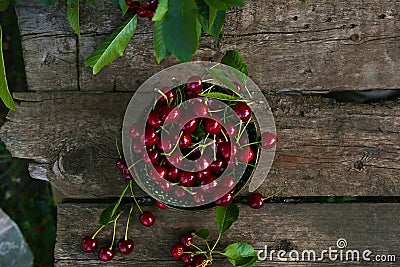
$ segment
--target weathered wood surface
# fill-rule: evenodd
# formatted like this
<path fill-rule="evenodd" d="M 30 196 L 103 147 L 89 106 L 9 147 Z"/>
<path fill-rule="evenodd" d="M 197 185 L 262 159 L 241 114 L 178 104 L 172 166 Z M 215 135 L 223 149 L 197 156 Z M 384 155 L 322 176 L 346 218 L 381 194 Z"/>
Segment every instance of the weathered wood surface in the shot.
<path fill-rule="evenodd" d="M 242 53 L 250 68 L 250 76 L 265 90 L 292 90 L 325 92 L 337 90 L 384 89 L 400 89 L 400 22 L 399 17 L 400 3 L 394 0 L 388 1 L 375 0 L 371 1 L 342 0 L 328 1 L 310 1 L 306 6 L 297 0 L 283 1 L 265 1 L 249 0 L 245 9 L 236 9 L 229 12 L 223 36 L 217 44 L 210 37 L 203 37 L 195 59 L 218 61 L 226 49 L 237 49 Z M 18 0 L 17 5 L 27 72 L 27 79 L 30 90 L 54 90 L 131 91 L 135 89 L 144 81 L 159 70 L 176 63 L 175 59 L 169 59 L 157 66 L 153 54 L 151 24 L 147 19 L 140 20 L 137 35 L 127 48 L 126 55 L 113 63 L 96 76 L 91 75 L 91 69 L 84 66 L 83 62 L 106 37 L 113 30 L 122 22 L 121 14 L 109 1 L 103 0 L 88 6 L 82 6 L 81 21 L 82 37 L 78 40 L 69 27 L 66 19 L 65 2 L 60 3 L 48 10 L 41 5 L 39 0 Z"/>
<path fill-rule="evenodd" d="M 255 266 L 388 266 L 398 266 L 400 241 L 399 240 L 400 230 L 398 223 L 400 216 L 400 204 L 353 204 L 267 204 L 262 210 L 254 210 L 242 205 L 239 221 L 235 223 L 222 239 L 220 248 L 229 243 L 242 241 L 250 243 L 258 250 L 263 249 L 266 244 L 270 249 L 290 251 L 294 249 L 299 251 L 308 250 L 315 250 L 317 254 L 330 247 L 337 249 L 336 243 L 338 239 L 343 238 L 347 240 L 348 245 L 346 249 L 363 251 L 368 249 L 372 251 L 374 255 L 395 255 L 398 263 L 339 262 L 341 261 L 307 262 L 290 264 L 277 261 L 276 256 L 273 262 L 265 261 L 258 261 Z M 173 260 L 169 254 L 169 248 L 178 242 L 179 236 L 186 232 L 194 231 L 202 227 L 209 228 L 212 232 L 216 233 L 214 209 L 196 213 L 173 210 L 161 210 L 157 208 L 145 206 L 145 210 L 153 210 L 156 217 L 156 224 L 151 228 L 142 227 L 136 218 L 139 211 L 135 210 L 131 224 L 129 234 L 136 244 L 134 251 L 131 255 L 127 256 L 116 255 L 115 260 L 103 266 L 177 266 L 178 262 Z M 98 227 L 96 220 L 106 206 L 101 204 L 68 203 L 58 205 L 58 217 L 57 242 L 55 252 L 56 266 L 86 266 L 97 265 L 96 254 L 84 254 L 80 248 L 80 242 L 84 235 L 91 235 Z M 98 237 L 100 245 L 108 244 L 112 236 L 112 227 L 106 229 Z M 121 216 L 117 229 L 117 239 L 123 236 L 127 212 Z M 216 262 L 215 266 L 230 266 L 227 261 L 221 259 Z M 123 211 L 128 211 L 129 207 L 124 204 Z"/>
<path fill-rule="evenodd" d="M 400 106 L 393 102 L 370 105 L 341 104 L 324 98 L 316 97 L 290 96 L 270 94 L 267 97 L 275 117 L 278 134 L 280 141 L 277 147 L 276 157 L 270 173 L 259 191 L 268 195 L 282 186 L 285 180 L 289 185 L 282 195 L 287 196 L 340 195 L 391 196 L 400 194 Z M 124 184 L 119 182 L 121 178 L 115 166 L 115 160 L 118 156 L 115 146 L 115 139 L 120 130 L 126 106 L 132 95 L 131 93 L 48 93 L 19 93 L 14 96 L 20 101 L 19 112 L 10 112 L 8 116 L 9 121 L 0 129 L 0 137 L 15 157 L 31 159 L 30 169 L 32 177 L 50 180 L 57 188 L 71 197 L 84 198 L 117 196 Z"/>

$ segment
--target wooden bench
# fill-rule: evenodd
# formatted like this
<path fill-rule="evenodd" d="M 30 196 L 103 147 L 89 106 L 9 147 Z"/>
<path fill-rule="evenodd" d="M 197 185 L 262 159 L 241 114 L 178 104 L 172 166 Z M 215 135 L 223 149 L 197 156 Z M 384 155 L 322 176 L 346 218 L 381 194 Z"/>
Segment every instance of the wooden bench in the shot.
<path fill-rule="evenodd" d="M 246 8 L 229 11 L 223 37 L 217 43 L 205 35 L 194 59 L 219 61 L 225 50 L 235 49 L 241 52 L 249 67 L 250 76 L 264 91 L 274 113 L 279 139 L 275 160 L 270 173 L 258 191 L 266 195 L 273 193 L 286 182 L 290 185 L 281 195 L 280 203 L 269 203 L 261 210 L 252 210 L 242 203 L 240 219 L 223 239 L 223 243 L 245 241 L 262 250 L 265 245 L 276 250 L 322 250 L 336 247 L 337 239 L 346 238 L 349 249 L 370 250 L 376 255 L 395 255 L 398 263 L 324 261 L 323 266 L 400 266 L 400 206 L 395 197 L 400 195 L 400 104 L 393 101 L 370 104 L 339 103 L 320 95 L 346 90 L 400 89 L 400 3 L 396 1 L 357 1 L 353 0 L 311 1 L 305 5 L 296 0 L 284 1 L 266 1 L 248 0 Z M 99 215 L 108 202 L 119 194 L 125 185 L 115 167 L 116 158 L 115 137 L 120 130 L 126 105 L 139 85 L 156 72 L 178 62 L 171 57 L 158 66 L 153 58 L 151 23 L 141 19 L 136 35 L 123 56 L 94 77 L 83 62 L 90 54 L 122 20 L 118 11 L 106 0 L 81 8 L 81 39 L 74 35 L 66 20 L 66 8 L 61 3 L 47 10 L 37 0 L 17 0 L 17 5 L 29 92 L 13 94 L 19 105 L 19 112 L 9 112 L 7 122 L 0 130 L 0 136 L 15 157 L 30 159 L 29 170 L 33 178 L 48 180 L 69 198 L 58 206 L 57 239 L 55 251 L 55 266 L 99 266 L 96 254 L 84 254 L 80 248 L 81 238 L 95 230 Z M 197 213 L 172 210 L 158 210 L 148 203 L 146 209 L 153 210 L 157 221 L 154 227 L 145 229 L 134 219 L 130 231 L 137 245 L 132 255 L 122 257 L 119 253 L 108 266 L 177 266 L 169 255 L 169 248 L 182 233 L 204 227 L 215 229 L 213 210 Z M 300 199 L 311 196 L 364 196 L 367 203 L 296 203 Z M 272 262 L 258 261 L 255 266 L 288 266 L 275 258 Z M 321 262 L 296 262 L 289 266 L 321 266 Z M 111 230 L 99 236 L 100 244 L 111 238 Z M 214 266 L 228 266 L 228 262 L 221 259 Z M 378 196 L 382 203 L 373 202 Z M 122 235 L 123 226 L 117 234 Z"/>

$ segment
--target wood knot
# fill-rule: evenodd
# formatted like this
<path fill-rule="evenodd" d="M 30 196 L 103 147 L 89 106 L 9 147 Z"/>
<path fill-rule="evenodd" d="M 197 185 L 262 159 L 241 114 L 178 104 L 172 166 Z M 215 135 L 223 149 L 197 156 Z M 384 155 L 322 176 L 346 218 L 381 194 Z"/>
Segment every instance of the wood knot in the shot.
<path fill-rule="evenodd" d="M 354 42 L 359 42 L 361 40 L 361 36 L 358 34 L 353 34 L 350 36 L 350 40 Z"/>
<path fill-rule="evenodd" d="M 274 246 L 275 250 L 282 250 L 288 252 L 292 251 L 293 250 L 297 249 L 297 246 L 296 246 L 292 243 L 286 239 L 282 239 L 284 240 L 279 241 L 279 243 L 278 243 Z"/>
<path fill-rule="evenodd" d="M 90 169 L 93 164 L 93 156 L 94 154 L 92 148 L 74 148 L 65 151 L 60 157 L 59 160 L 59 167 L 61 172 L 69 175 L 80 176 L 86 173 Z"/>

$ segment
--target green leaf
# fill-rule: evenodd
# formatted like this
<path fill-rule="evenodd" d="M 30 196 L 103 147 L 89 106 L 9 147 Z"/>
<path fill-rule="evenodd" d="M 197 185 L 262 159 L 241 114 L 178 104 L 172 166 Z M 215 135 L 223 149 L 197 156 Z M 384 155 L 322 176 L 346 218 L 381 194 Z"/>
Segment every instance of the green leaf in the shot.
<path fill-rule="evenodd" d="M 226 11 L 224 10 L 217 10 L 216 13 L 216 15 L 214 19 L 213 24 L 210 24 L 208 33 L 213 36 L 216 41 L 218 41 L 218 39 L 222 31 L 223 26 L 225 22 L 226 15 Z M 210 14 L 211 16 L 211 13 Z"/>
<path fill-rule="evenodd" d="M 125 49 L 129 43 L 136 30 L 137 24 L 137 15 L 134 16 L 126 21 L 108 37 L 90 57 L 85 61 L 85 65 L 93 68 L 93 74 L 97 74 L 101 69 L 114 60 L 123 55 Z"/>
<path fill-rule="evenodd" d="M 214 7 L 214 8 L 223 10 L 227 10 L 234 6 L 239 6 L 243 7 L 245 4 L 244 0 L 205 0 L 205 1 L 210 7 Z"/>
<path fill-rule="evenodd" d="M 160 21 L 157 21 L 154 23 L 153 30 L 154 49 L 157 63 L 159 64 L 162 60 L 170 55 L 170 53 L 167 49 L 165 45 L 162 33 L 162 30 L 163 20 Z"/>
<path fill-rule="evenodd" d="M 200 229 L 194 233 L 192 234 L 200 238 L 205 240 L 209 237 L 210 233 L 211 232 L 207 229 L 205 228 L 201 228 L 203 229 Z"/>
<path fill-rule="evenodd" d="M 128 10 L 129 8 L 129 6 L 127 5 L 125 0 L 119 0 L 119 5 L 122 11 L 123 15 L 124 16 Z"/>
<path fill-rule="evenodd" d="M 225 248 L 222 252 L 234 266 L 246 267 L 252 265 L 256 262 L 258 258 L 257 253 L 252 246 L 246 243 L 242 242 L 237 242 L 239 243 L 235 243 L 231 244 Z"/>
<path fill-rule="evenodd" d="M 212 7 L 209 7 L 209 22 L 208 20 L 209 27 L 208 31 L 212 30 L 211 29 L 211 27 L 214 23 L 216 17 L 217 11 L 218 10 Z"/>
<path fill-rule="evenodd" d="M 223 101 L 246 101 L 246 100 L 238 96 L 235 96 L 219 92 L 211 92 L 207 93 L 201 94 L 199 96 L 216 99 Z"/>
<path fill-rule="evenodd" d="M 221 206 L 217 207 L 216 212 L 216 218 L 218 230 L 220 235 L 221 235 L 228 230 L 235 221 L 237 221 L 239 214 L 239 209 L 235 204 L 231 204 L 227 206 Z"/>
<path fill-rule="evenodd" d="M 5 11 L 8 7 L 10 3 L 10 0 L 0 0 L 0 12 L 1 12 Z"/>
<path fill-rule="evenodd" d="M 302 3 L 307 4 L 307 0 L 301 0 Z"/>
<path fill-rule="evenodd" d="M 221 82 L 229 89 L 235 92 L 237 91 L 235 84 L 233 83 L 225 72 L 219 69 L 211 68 L 206 70 L 208 71 L 207 72 L 213 76 L 213 78 Z"/>
<path fill-rule="evenodd" d="M 0 24 L 0 98 L 6 106 L 8 108 L 12 110 L 16 111 L 17 109 L 10 93 L 8 87 L 6 76 L 2 46 L 2 29 Z"/>
<path fill-rule="evenodd" d="M 162 29 L 163 38 L 167 49 L 169 51 L 173 54 L 182 62 L 186 62 L 190 60 L 198 48 L 199 38 L 201 30 L 201 26 L 197 17 L 197 7 L 194 0 L 170 0 L 168 4 L 168 10 L 164 17 L 164 21 Z"/>
<path fill-rule="evenodd" d="M 152 19 L 152 21 L 159 21 L 164 17 L 168 10 L 168 0 L 159 0 L 158 3 L 157 8 L 154 15 Z"/>
<path fill-rule="evenodd" d="M 205 0 L 198 0 L 196 3 L 198 7 L 198 19 L 204 32 L 208 33 L 209 31 L 209 6 L 203 1 Z"/>
<path fill-rule="evenodd" d="M 119 200 L 114 203 L 105 209 L 103 211 L 101 215 L 98 223 L 101 225 L 106 225 L 112 222 L 113 217 L 115 214 L 122 200 L 122 199 L 126 192 L 129 187 L 129 184 L 123 191 L 121 194 Z"/>
<path fill-rule="evenodd" d="M 203 125 L 202 124 L 196 128 L 195 131 L 190 134 L 193 137 L 198 139 L 199 140 L 203 140 L 205 138 L 206 134 L 206 132 Z"/>
<path fill-rule="evenodd" d="M 222 63 L 238 70 L 247 76 L 248 74 L 248 68 L 244 61 L 240 55 L 238 51 L 234 50 L 228 50 L 225 54 L 223 58 L 221 59 L 221 63 Z"/>
<path fill-rule="evenodd" d="M 58 0 L 41 0 L 42 4 L 47 8 L 48 8 L 54 5 L 57 1 Z"/>
<path fill-rule="evenodd" d="M 69 23 L 71 27 L 78 36 L 80 36 L 79 14 L 79 0 L 67 0 L 67 16 Z"/>

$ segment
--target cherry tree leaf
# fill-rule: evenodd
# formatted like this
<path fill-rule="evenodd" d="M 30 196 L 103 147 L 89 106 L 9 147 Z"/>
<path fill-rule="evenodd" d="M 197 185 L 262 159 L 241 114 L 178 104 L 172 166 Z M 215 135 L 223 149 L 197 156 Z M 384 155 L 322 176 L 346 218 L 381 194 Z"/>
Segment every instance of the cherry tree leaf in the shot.
<path fill-rule="evenodd" d="M 168 5 L 168 10 L 165 15 L 162 30 L 163 38 L 166 48 L 182 62 L 186 62 L 190 60 L 198 48 L 199 39 L 201 31 L 201 26 L 197 16 L 197 7 L 194 0 L 169 0 Z"/>
<path fill-rule="evenodd" d="M 158 3 L 157 8 L 154 15 L 152 19 L 152 21 L 160 21 L 164 16 L 167 13 L 168 9 L 168 0 L 159 0 Z"/>
<path fill-rule="evenodd" d="M 220 236 L 224 233 L 230 228 L 233 223 L 237 221 L 239 214 L 239 209 L 235 204 L 231 204 L 227 206 L 221 206 L 217 207 L 216 212 L 216 216 L 217 226 Z"/>
<path fill-rule="evenodd" d="M 156 60 L 158 64 L 165 58 L 169 56 L 171 54 L 167 49 L 165 45 L 162 32 L 163 28 L 163 20 L 159 21 L 154 22 L 153 31 L 153 38 L 154 48 Z"/>
<path fill-rule="evenodd" d="M 12 110 L 16 111 L 17 109 L 11 95 L 9 91 L 6 75 L 4 62 L 2 46 L 1 47 L 2 41 L 2 29 L 0 25 L 0 98 L 6 106 L 8 108 Z"/>
<path fill-rule="evenodd" d="M 227 246 L 222 252 L 223 256 L 224 254 L 233 265 L 234 266 L 247 267 L 252 265 L 256 262 L 258 258 L 257 253 L 252 246 L 246 243 L 242 242 L 237 242 L 239 243 L 234 243 Z"/>
<path fill-rule="evenodd" d="M 136 30 L 137 24 L 137 14 L 131 18 L 127 20 L 109 36 L 89 58 L 85 61 L 85 65 L 93 68 L 93 74 L 96 74 L 103 68 L 108 64 L 119 57 L 121 57 L 134 34 Z"/>
<path fill-rule="evenodd" d="M 69 23 L 71 27 L 78 36 L 80 36 L 79 14 L 79 0 L 67 0 L 67 16 Z"/>

